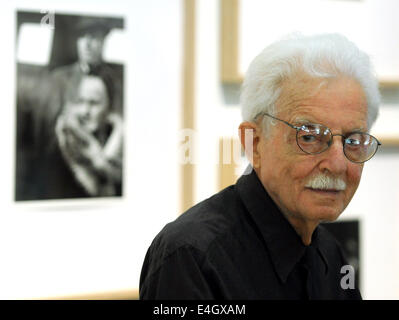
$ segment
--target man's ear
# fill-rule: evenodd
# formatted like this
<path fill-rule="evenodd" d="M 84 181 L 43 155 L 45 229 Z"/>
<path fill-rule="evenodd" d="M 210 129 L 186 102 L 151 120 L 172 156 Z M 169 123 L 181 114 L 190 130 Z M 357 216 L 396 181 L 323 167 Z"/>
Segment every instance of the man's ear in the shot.
<path fill-rule="evenodd" d="M 254 169 L 259 167 L 260 163 L 260 150 L 259 146 L 260 138 L 261 131 L 259 127 L 256 123 L 245 121 L 240 124 L 239 129 L 239 136 L 242 146 L 245 151 L 246 156 L 249 161 Z"/>

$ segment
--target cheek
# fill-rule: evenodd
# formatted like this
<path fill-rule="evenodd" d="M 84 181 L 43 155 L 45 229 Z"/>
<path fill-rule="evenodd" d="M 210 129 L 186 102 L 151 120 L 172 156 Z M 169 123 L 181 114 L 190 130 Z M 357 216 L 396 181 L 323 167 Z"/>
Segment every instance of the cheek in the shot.
<path fill-rule="evenodd" d="M 361 177 L 363 168 L 363 165 L 354 164 L 350 164 L 349 168 L 348 166 L 348 171 L 347 182 L 350 188 L 356 190 L 360 182 Z"/>
<path fill-rule="evenodd" d="M 90 49 L 98 53 L 101 52 L 102 46 L 100 41 L 94 40 L 90 42 Z"/>
<path fill-rule="evenodd" d="M 274 181 L 278 181 L 279 186 L 286 184 L 286 187 L 292 186 L 293 180 L 301 178 L 305 175 L 308 170 L 309 164 L 300 154 L 299 156 L 296 147 L 296 140 L 295 135 L 284 135 L 284 132 L 279 132 L 279 134 L 271 140 L 266 142 L 262 150 L 263 158 L 261 162 L 262 171 L 266 171 L 268 176 L 273 178 Z"/>
<path fill-rule="evenodd" d="M 295 154 L 286 151 L 284 147 L 273 150 L 274 153 L 271 159 L 264 160 L 262 164 L 262 171 L 264 171 L 264 179 L 267 179 L 270 186 L 275 191 L 279 190 L 280 197 L 291 198 L 297 198 L 307 177 L 311 174 L 315 167 L 314 163 L 304 156 Z"/>
<path fill-rule="evenodd" d="M 80 39 L 78 39 L 77 44 L 78 51 L 79 50 L 81 50 L 85 48 L 87 44 L 86 40 L 82 38 Z"/>
<path fill-rule="evenodd" d="M 92 107 L 91 112 L 91 117 L 97 120 L 103 118 L 106 112 L 106 108 L 102 106 L 95 106 L 97 107 Z"/>
<path fill-rule="evenodd" d="M 74 106 L 74 107 L 69 108 L 67 111 L 68 114 L 74 116 L 78 116 L 82 114 L 83 112 L 83 108 L 82 108 L 78 106 Z"/>

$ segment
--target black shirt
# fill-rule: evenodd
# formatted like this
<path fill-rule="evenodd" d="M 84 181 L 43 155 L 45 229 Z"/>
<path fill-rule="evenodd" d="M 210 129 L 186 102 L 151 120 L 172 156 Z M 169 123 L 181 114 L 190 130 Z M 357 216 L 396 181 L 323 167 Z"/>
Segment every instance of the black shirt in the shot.
<path fill-rule="evenodd" d="M 236 184 L 225 189 L 191 208 L 174 221 L 166 225 L 153 241 L 146 255 L 140 278 L 140 299 L 323 299 L 362 299 L 358 289 L 341 289 L 341 280 L 345 275 L 340 273 L 342 266 L 347 265 L 338 243 L 320 224 L 313 233 L 311 245 L 305 246 L 293 228 L 280 211 L 265 190 L 253 169 L 251 174 L 240 177 Z"/>

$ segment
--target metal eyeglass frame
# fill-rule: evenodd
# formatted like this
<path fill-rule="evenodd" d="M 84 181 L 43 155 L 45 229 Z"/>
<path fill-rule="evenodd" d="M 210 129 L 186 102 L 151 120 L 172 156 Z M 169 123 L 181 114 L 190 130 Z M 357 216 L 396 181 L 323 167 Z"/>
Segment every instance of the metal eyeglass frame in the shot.
<path fill-rule="evenodd" d="M 286 121 L 283 120 L 273 116 L 265 112 L 261 112 L 256 115 L 254 119 L 256 120 L 260 115 L 265 115 L 274 119 L 280 121 L 284 123 L 290 127 L 296 130 L 296 141 L 298 146 L 301 150 L 307 154 L 313 154 L 311 155 L 319 154 L 329 149 L 332 144 L 333 138 L 335 136 L 341 136 L 342 138 L 343 153 L 348 160 L 354 163 L 363 163 L 369 160 L 375 155 L 378 150 L 378 146 L 382 145 L 377 138 L 367 133 L 363 132 L 351 132 L 351 133 L 347 135 L 337 134 L 332 134 L 331 130 L 327 127 L 323 125 L 322 126 L 327 128 L 330 132 L 331 134 L 331 138 L 328 144 L 327 148 L 319 152 L 312 153 L 304 150 L 300 145 L 298 141 L 298 133 L 302 130 L 303 130 L 304 125 L 299 127 L 291 124 Z M 345 139 L 349 136 L 356 133 L 360 134 L 364 134 L 370 136 L 377 141 L 377 146 L 373 154 L 367 159 L 363 161 L 354 161 L 349 158 L 346 154 L 345 151 L 345 147 L 346 143 Z M 320 125 L 322 124 L 318 124 L 316 125 Z"/>

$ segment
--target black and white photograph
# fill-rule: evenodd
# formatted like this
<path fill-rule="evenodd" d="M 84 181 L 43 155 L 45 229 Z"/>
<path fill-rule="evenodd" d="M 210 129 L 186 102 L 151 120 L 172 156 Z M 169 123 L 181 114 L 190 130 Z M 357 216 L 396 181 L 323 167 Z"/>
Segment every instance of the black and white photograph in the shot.
<path fill-rule="evenodd" d="M 124 65 L 123 61 L 107 60 L 105 53 L 113 50 L 113 42 L 124 28 L 124 19 L 120 17 L 111 17 L 61 14 L 50 11 L 16 11 L 16 138 L 15 201 L 122 196 L 123 150 L 123 95 Z"/>

